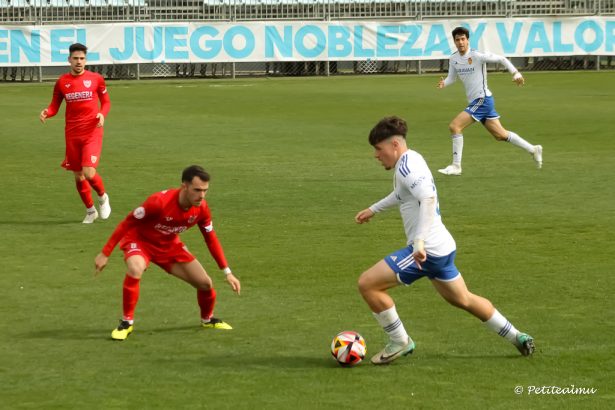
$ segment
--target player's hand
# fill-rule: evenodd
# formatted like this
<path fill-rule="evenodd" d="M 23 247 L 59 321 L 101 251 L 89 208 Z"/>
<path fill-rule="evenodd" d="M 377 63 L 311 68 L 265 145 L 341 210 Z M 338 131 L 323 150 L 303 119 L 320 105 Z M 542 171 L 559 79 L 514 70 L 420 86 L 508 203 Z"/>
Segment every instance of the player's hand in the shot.
<path fill-rule="evenodd" d="M 418 268 L 422 270 L 422 268 L 421 263 L 425 262 L 427 257 L 426 253 L 424 249 L 424 241 L 422 240 L 415 240 L 413 243 L 413 256 Z"/>
<path fill-rule="evenodd" d="M 44 124 L 47 118 L 48 114 L 48 109 L 43 109 L 45 110 L 42 110 L 39 116 L 40 121 Z"/>
<path fill-rule="evenodd" d="M 108 261 L 108 257 L 102 253 L 99 253 L 96 257 L 94 263 L 95 261 L 95 276 L 102 272 L 102 271 L 105 267 L 106 266 Z"/>
<path fill-rule="evenodd" d="M 367 208 L 357 213 L 355 217 L 355 221 L 356 223 L 361 224 L 369 222 L 370 218 L 374 216 L 374 213 L 371 209 Z"/>
<path fill-rule="evenodd" d="M 104 126 L 105 118 L 103 114 L 102 113 L 98 113 L 96 116 L 96 117 L 98 120 L 97 126 L 95 127 L 99 128 Z"/>
<path fill-rule="evenodd" d="M 240 295 L 241 285 L 239 280 L 231 273 L 224 275 L 226 276 L 226 280 L 229 284 L 234 292 L 235 292 L 239 295 Z"/>
<path fill-rule="evenodd" d="M 440 77 L 440 79 L 437 85 L 437 88 L 442 89 L 443 89 L 445 85 L 444 84 L 444 77 Z"/>
<path fill-rule="evenodd" d="M 512 81 L 516 83 L 519 86 L 523 86 L 525 82 L 524 77 L 518 72 L 516 72 L 513 76 L 513 77 Z"/>

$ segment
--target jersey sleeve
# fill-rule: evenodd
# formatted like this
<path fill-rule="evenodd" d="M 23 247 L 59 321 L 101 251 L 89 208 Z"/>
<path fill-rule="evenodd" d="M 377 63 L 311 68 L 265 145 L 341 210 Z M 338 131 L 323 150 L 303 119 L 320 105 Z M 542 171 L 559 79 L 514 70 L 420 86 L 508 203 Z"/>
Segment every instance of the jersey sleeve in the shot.
<path fill-rule="evenodd" d="M 426 165 L 418 167 L 405 175 L 398 171 L 398 176 L 401 183 L 410 191 L 412 195 L 420 201 L 436 196 L 436 190 L 432 175 Z"/>
<path fill-rule="evenodd" d="M 219 268 L 222 269 L 229 267 L 221 245 L 214 230 L 210 211 L 208 206 L 204 206 L 203 213 L 198 225 L 210 253 L 216 262 Z"/>
<path fill-rule="evenodd" d="M 370 206 L 369 208 L 372 212 L 377 213 L 393 207 L 399 203 L 397 199 L 394 191 L 388 195 L 384 198 Z"/>
<path fill-rule="evenodd" d="M 118 225 L 102 249 L 102 253 L 107 256 L 110 256 L 114 248 L 125 235 L 129 231 L 134 228 L 138 228 L 139 225 L 154 218 L 160 211 L 161 207 L 161 203 L 158 197 L 154 196 L 151 196 L 140 206 L 127 215 L 125 219 Z"/>
<path fill-rule="evenodd" d="M 101 103 L 100 111 L 106 119 L 111 107 L 111 103 L 110 100 L 104 79 L 102 76 L 99 76 L 99 85 L 97 91 L 99 99 Z"/>
<path fill-rule="evenodd" d="M 506 57 L 491 53 L 487 52 L 481 52 L 475 51 L 474 54 L 479 58 L 482 63 L 497 63 L 502 65 L 506 67 L 506 68 L 511 74 L 515 74 L 518 70 L 514 66 Z"/>
<path fill-rule="evenodd" d="M 47 118 L 50 118 L 54 116 L 58 113 L 60 106 L 64 97 L 61 91 L 60 79 L 58 79 L 55 84 L 52 98 L 51 102 L 47 108 Z"/>
<path fill-rule="evenodd" d="M 449 63 L 448 74 L 444 81 L 444 86 L 446 87 L 455 83 L 457 76 L 455 69 L 454 70 L 454 65 L 452 57 L 449 59 Z"/>

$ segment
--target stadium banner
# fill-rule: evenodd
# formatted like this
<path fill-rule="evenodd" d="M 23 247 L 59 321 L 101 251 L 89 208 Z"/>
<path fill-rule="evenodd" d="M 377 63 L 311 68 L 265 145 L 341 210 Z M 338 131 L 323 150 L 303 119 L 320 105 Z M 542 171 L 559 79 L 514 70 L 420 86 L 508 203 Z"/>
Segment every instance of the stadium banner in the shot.
<path fill-rule="evenodd" d="M 48 66 L 67 65 L 68 46 L 75 42 L 85 43 L 90 50 L 88 57 L 88 64 L 247 62 L 403 60 L 430 60 L 448 58 L 455 49 L 450 33 L 455 26 L 466 26 L 470 31 L 470 47 L 510 57 L 585 55 L 615 55 L 615 16 L 565 17 L 501 19 L 469 19 L 422 21 L 296 21 L 137 23 L 25 26 L 0 26 L 0 66 Z"/>

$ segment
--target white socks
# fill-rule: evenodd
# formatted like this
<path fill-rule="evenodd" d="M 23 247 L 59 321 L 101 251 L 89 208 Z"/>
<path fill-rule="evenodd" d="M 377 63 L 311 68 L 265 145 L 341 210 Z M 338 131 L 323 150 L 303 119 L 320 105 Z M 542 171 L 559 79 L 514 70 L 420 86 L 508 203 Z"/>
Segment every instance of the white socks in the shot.
<path fill-rule="evenodd" d="M 487 327 L 501 336 L 505 338 L 512 343 L 515 344 L 517 343 L 517 335 L 519 332 L 496 308 L 494 312 L 490 319 L 484 322 Z"/>
<path fill-rule="evenodd" d="M 395 305 L 392 307 L 379 313 L 372 312 L 373 315 L 378 322 L 389 336 L 391 340 L 397 343 L 405 345 L 408 341 L 409 337 L 396 311 Z"/>
<path fill-rule="evenodd" d="M 453 156 L 452 164 L 460 167 L 461 165 L 462 156 L 463 148 L 463 135 L 461 134 L 455 134 L 450 137 L 452 138 Z"/>
<path fill-rule="evenodd" d="M 534 152 L 534 146 L 525 140 L 515 133 L 511 131 L 509 131 L 508 137 L 506 141 L 523 149 L 527 151 L 528 153 L 533 154 Z"/>

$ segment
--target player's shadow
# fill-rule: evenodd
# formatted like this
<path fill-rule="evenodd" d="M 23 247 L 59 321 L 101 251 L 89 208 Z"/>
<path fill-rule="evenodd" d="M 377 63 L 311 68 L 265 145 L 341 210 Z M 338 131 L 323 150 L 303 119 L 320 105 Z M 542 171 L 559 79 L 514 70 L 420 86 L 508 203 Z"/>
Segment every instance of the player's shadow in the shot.
<path fill-rule="evenodd" d="M 68 219 L 64 220 L 0 220 L 0 226 L 4 225 L 8 226 L 13 225 L 36 226 L 57 225 L 68 225 L 77 224 L 80 222 L 74 219 Z"/>
<path fill-rule="evenodd" d="M 73 328 L 37 330 L 27 333 L 23 335 L 24 338 L 35 339 L 66 340 L 102 340 L 106 338 L 110 339 L 110 331 L 104 331 L 100 329 L 86 329 L 79 327 Z"/>

